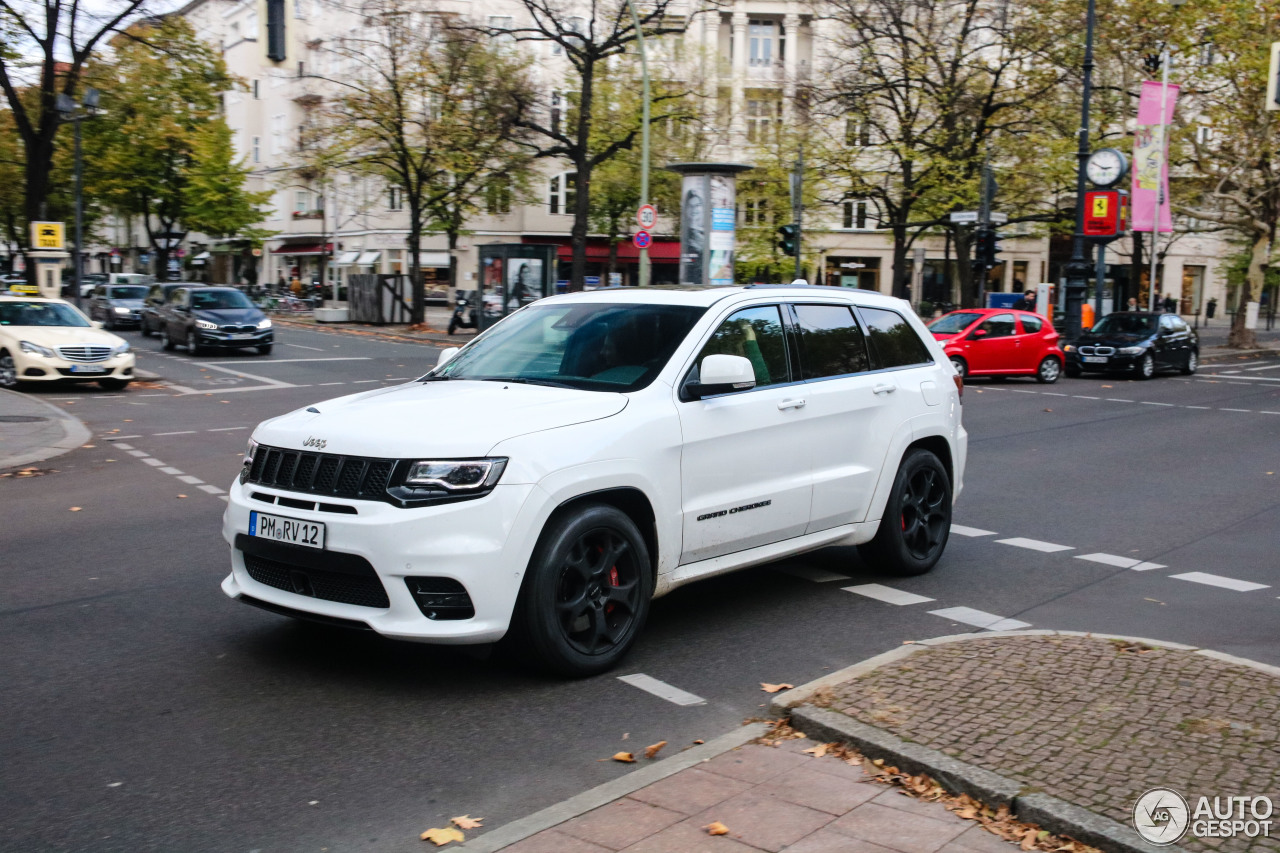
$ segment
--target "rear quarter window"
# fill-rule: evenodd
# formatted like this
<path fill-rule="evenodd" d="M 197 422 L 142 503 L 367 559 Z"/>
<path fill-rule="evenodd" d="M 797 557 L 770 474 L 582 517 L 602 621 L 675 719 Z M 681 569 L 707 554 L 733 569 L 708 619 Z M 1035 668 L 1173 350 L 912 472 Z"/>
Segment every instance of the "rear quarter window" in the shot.
<path fill-rule="evenodd" d="M 897 312 L 886 309 L 859 307 L 858 311 L 866 325 L 876 369 L 909 366 L 933 363 L 932 353 L 911 325 Z"/>

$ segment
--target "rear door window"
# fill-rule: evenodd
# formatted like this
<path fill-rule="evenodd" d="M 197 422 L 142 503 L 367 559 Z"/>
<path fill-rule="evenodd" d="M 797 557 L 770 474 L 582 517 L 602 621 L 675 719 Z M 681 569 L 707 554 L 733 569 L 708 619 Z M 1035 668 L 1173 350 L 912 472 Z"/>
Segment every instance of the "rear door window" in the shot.
<path fill-rule="evenodd" d="M 1034 334 L 1041 331 L 1043 324 L 1041 320 L 1035 317 L 1023 314 L 1019 316 L 1024 334 Z"/>
<path fill-rule="evenodd" d="M 867 327 L 875 368 L 881 369 L 933 363 L 932 353 L 909 323 L 899 313 L 887 309 L 859 307 L 858 311 Z M 1010 328 L 1008 333 L 1012 335 L 1013 321 L 1012 315 L 1000 315 L 1008 318 Z"/>
<path fill-rule="evenodd" d="M 808 380 L 865 372 L 871 367 L 865 336 L 849 306 L 827 305 L 793 304 L 799 334 L 801 379 Z"/>

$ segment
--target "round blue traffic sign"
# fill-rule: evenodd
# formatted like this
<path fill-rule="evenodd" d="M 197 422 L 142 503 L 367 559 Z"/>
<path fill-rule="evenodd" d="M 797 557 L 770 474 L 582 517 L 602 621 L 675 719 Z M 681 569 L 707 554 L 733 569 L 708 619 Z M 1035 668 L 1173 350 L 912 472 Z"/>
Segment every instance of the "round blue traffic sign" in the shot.
<path fill-rule="evenodd" d="M 642 230 L 635 233 L 633 239 L 634 245 L 640 249 L 648 249 L 652 244 L 652 239 L 651 234 L 647 231 Z"/>

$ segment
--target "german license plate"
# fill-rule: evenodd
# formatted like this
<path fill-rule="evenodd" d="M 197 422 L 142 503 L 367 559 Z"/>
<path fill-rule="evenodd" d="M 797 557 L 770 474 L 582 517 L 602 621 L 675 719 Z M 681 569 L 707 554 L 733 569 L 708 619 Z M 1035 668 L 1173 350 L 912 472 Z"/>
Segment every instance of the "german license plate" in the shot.
<path fill-rule="evenodd" d="M 1105 363 L 1109 360 L 1107 356 L 1083 356 L 1082 358 L 1085 363 Z"/>
<path fill-rule="evenodd" d="M 98 374 L 107 372 L 106 368 L 98 366 L 80 365 L 72 365 L 70 369 L 72 373 L 83 374 Z"/>
<path fill-rule="evenodd" d="M 250 339 L 256 336 L 252 333 L 240 333 L 231 335 L 232 338 L 237 339 Z"/>
<path fill-rule="evenodd" d="M 284 543 L 319 549 L 324 549 L 325 527 L 323 523 L 311 522 L 277 516 L 256 511 L 250 511 L 249 532 L 250 537 L 264 538 Z"/>

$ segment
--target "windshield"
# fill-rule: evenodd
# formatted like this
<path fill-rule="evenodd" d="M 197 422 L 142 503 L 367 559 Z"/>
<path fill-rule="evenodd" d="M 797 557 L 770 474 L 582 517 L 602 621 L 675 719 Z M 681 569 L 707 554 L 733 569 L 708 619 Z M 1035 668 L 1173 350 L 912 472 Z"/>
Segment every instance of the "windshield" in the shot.
<path fill-rule="evenodd" d="M 1096 334 L 1128 334 L 1149 335 L 1155 332 L 1158 318 L 1154 315 L 1119 313 L 1108 315 L 1094 325 L 1092 332 Z"/>
<path fill-rule="evenodd" d="M 624 392 L 640 390 L 653 380 L 706 308 L 689 306 L 605 303 L 531 306 L 512 315 L 435 372 L 434 377 L 454 379 L 512 381 L 565 386 L 584 390 Z"/>
<path fill-rule="evenodd" d="M 11 326 L 43 326 L 90 327 L 90 322 L 70 305 L 59 303 L 33 302 L 0 300 L 0 325 Z"/>
<path fill-rule="evenodd" d="M 108 297 L 115 299 L 135 299 L 140 300 L 145 298 L 148 290 L 146 286 L 117 286 L 109 288 Z"/>
<path fill-rule="evenodd" d="M 207 291 L 196 290 L 191 292 L 191 308 L 199 310 L 237 309 L 254 307 L 245 295 L 238 291 L 227 290 Z"/>
<path fill-rule="evenodd" d="M 945 315 L 933 321 L 928 327 L 931 332 L 942 334 L 956 334 L 962 331 L 975 321 L 982 317 L 981 313 L 971 312 L 954 312 Z"/>

